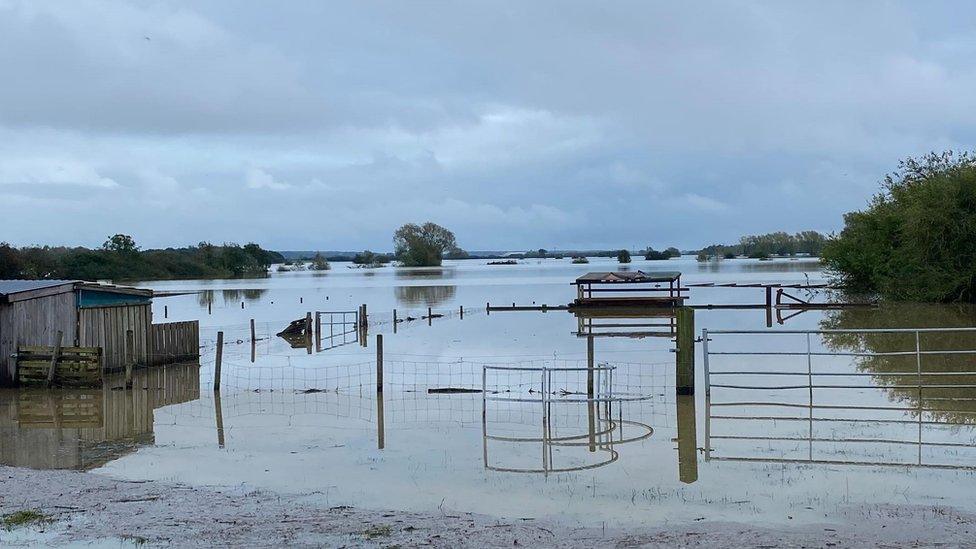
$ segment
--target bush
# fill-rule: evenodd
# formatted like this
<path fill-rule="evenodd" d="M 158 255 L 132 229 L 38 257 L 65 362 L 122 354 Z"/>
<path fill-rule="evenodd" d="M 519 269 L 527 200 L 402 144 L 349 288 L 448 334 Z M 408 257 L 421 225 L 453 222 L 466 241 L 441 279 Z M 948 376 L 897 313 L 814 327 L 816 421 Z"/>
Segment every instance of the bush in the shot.
<path fill-rule="evenodd" d="M 619 263 L 625 264 L 631 262 L 631 255 L 628 250 L 624 249 L 618 251 L 617 255 L 617 259 Z"/>
<path fill-rule="evenodd" d="M 866 210 L 845 214 L 845 229 L 825 246 L 822 257 L 834 280 L 854 291 L 876 293 L 889 299 L 909 301 L 976 302 L 976 163 L 969 153 L 958 155 L 949 151 L 901 161 L 895 172 L 885 177 L 881 192 L 871 200 Z"/>
<path fill-rule="evenodd" d="M 310 265 L 309 270 L 320 271 L 330 270 L 331 266 L 327 260 L 321 254 L 317 252 L 313 258 Z"/>

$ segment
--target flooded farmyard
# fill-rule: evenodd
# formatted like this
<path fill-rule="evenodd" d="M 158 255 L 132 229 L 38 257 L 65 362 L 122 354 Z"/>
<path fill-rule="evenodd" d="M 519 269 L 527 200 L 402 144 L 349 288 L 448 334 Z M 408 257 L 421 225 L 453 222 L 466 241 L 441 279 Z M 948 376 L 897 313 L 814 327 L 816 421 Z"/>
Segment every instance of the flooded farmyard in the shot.
<path fill-rule="evenodd" d="M 976 459 L 973 311 L 969 306 L 864 304 L 818 288 L 825 280 L 816 260 L 696 262 L 685 257 L 664 264 L 681 275 L 694 328 L 693 389 L 682 391 L 679 342 L 684 321 L 668 310 L 563 310 L 577 295 L 570 283 L 587 272 L 621 271 L 614 263 L 575 265 L 566 260 L 526 260 L 517 265 L 490 266 L 479 260 L 447 262 L 441 269 L 356 269 L 340 264 L 326 274 L 308 271 L 274 273 L 263 279 L 140 283 L 158 292 L 152 306 L 155 319 L 200 321 L 200 362 L 134 371 L 132 391 L 112 377 L 99 389 L 25 389 L 0 391 L 0 465 L 48 470 L 83 470 L 102 478 L 284 496 L 302 506 L 449 515 L 460 513 L 605 531 L 729 523 L 758 528 L 842 528 L 881 516 L 919 516 L 944 507 L 976 513 L 970 491 Z M 775 296 L 779 307 L 766 308 L 766 285 L 806 302 L 843 306 L 791 308 L 787 296 Z M 298 338 L 275 335 L 309 312 L 313 327 Z M 637 261 L 628 272 L 661 273 L 660 262 Z M 219 390 L 214 390 L 218 331 L 223 336 Z M 366 304 L 365 328 L 355 322 Z"/>

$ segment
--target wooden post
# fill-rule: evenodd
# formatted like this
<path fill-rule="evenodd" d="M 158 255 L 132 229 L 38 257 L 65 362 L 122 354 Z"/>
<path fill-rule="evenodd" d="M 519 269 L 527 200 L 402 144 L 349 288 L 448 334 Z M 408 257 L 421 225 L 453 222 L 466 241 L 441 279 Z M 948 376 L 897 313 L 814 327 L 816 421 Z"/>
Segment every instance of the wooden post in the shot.
<path fill-rule="evenodd" d="M 243 310 L 245 307 L 245 303 L 243 300 L 241 303 L 241 309 Z"/>
<path fill-rule="evenodd" d="M 397 313 L 397 309 L 393 308 L 393 333 L 396 334 L 397 332 L 397 326 L 398 322 Z"/>
<path fill-rule="evenodd" d="M 166 305 L 164 305 L 164 319 L 167 318 L 168 318 L 168 306 Z"/>
<path fill-rule="evenodd" d="M 367 308 L 366 304 L 362 304 L 362 316 L 364 329 L 368 329 L 368 321 Z"/>
<path fill-rule="evenodd" d="M 694 395 L 695 375 L 695 362 L 694 309 L 687 307 L 681 307 L 676 310 L 677 318 L 677 336 L 676 341 L 677 345 L 676 358 L 676 392 L 680 395 Z"/>
<path fill-rule="evenodd" d="M 376 387 L 377 393 L 382 394 L 383 390 L 383 338 L 382 334 L 376 334 Z"/>
<path fill-rule="evenodd" d="M 462 304 L 460 307 L 460 319 L 463 320 L 464 314 L 464 309 Z"/>
<path fill-rule="evenodd" d="M 54 380 L 58 361 L 60 360 L 62 341 L 63 335 L 62 331 L 58 331 L 55 338 L 55 343 L 52 352 L 52 356 L 46 383 L 47 387 L 52 387 Z"/>
<path fill-rule="evenodd" d="M 132 373 L 134 358 L 134 334 L 132 330 L 126 330 L 125 357 L 125 383 L 126 389 L 131 389 L 133 385 Z"/>
<path fill-rule="evenodd" d="M 428 320 L 428 324 L 429 326 L 432 325 L 432 308 L 430 307 L 428 307 L 428 317 L 427 315 Z"/>
<path fill-rule="evenodd" d="M 255 321 L 252 317 L 250 320 L 250 332 L 251 340 L 252 342 L 256 341 L 256 336 Z"/>
<path fill-rule="evenodd" d="M 303 297 L 300 297 L 300 304 L 304 303 L 303 302 Z"/>
<path fill-rule="evenodd" d="M 315 332 L 314 332 L 316 352 L 321 352 L 322 348 L 321 341 L 322 343 L 321 326 L 321 312 L 317 311 L 315 313 Z"/>
<path fill-rule="evenodd" d="M 772 327 L 772 286 L 766 286 L 765 291 L 765 301 L 766 309 L 765 307 L 766 327 Z"/>
<path fill-rule="evenodd" d="M 588 399 L 592 399 L 594 395 L 594 366 L 595 368 L 594 359 L 594 337 L 590 334 L 587 338 L 587 395 Z"/>
<path fill-rule="evenodd" d="M 312 315 L 310 311 L 306 313 L 305 324 L 305 334 L 306 342 L 307 354 L 312 354 L 312 344 L 313 332 Z"/>
<path fill-rule="evenodd" d="M 221 371 L 222 361 L 224 335 L 222 331 L 217 331 L 217 341 L 214 376 L 214 391 L 216 392 L 220 390 Z"/>
<path fill-rule="evenodd" d="M 212 304 L 209 300 L 207 308 L 208 310 L 208 315 L 211 315 L 212 313 Z"/>

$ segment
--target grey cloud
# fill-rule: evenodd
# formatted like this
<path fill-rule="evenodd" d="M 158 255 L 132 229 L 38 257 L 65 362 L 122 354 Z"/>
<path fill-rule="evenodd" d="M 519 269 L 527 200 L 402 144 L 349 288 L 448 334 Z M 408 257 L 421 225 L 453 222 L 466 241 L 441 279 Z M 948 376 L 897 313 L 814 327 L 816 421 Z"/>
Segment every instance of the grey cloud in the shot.
<path fill-rule="evenodd" d="M 144 246 L 251 239 L 276 248 L 385 248 L 397 223 L 431 218 L 454 228 L 462 245 L 473 248 L 616 246 L 634 243 L 691 247 L 762 230 L 838 229 L 843 212 L 863 205 L 881 176 L 902 157 L 934 149 L 970 147 L 976 137 L 976 42 L 966 3 L 824 2 L 814 5 L 774 2 L 706 2 L 693 5 L 638 2 L 409 2 L 133 2 L 0 0 L 0 199 L 8 204 L 46 204 L 59 222 L 38 228 L 14 209 L 5 240 L 99 244 L 106 234 L 131 231 Z M 93 203 L 112 213 L 95 217 L 80 206 Z M 301 230 L 314 218 L 319 232 Z"/>

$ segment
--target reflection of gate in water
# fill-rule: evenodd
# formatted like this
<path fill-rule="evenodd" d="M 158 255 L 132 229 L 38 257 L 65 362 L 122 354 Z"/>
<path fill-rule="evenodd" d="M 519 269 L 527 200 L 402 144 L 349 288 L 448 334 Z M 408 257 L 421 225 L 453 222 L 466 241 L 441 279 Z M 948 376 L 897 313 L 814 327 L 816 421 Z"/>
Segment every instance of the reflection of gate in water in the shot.
<path fill-rule="evenodd" d="M 976 470 L 976 439 L 971 432 L 976 425 L 976 369 L 972 365 L 976 328 L 884 329 L 797 331 L 702 331 L 706 388 L 705 460 L 927 467 Z M 741 350 L 734 345 L 752 336 L 759 336 L 779 347 L 759 350 L 752 342 Z M 749 367 L 741 368 L 719 364 L 724 360 L 748 360 Z M 784 340 L 793 337 L 803 350 L 791 350 Z"/>
<path fill-rule="evenodd" d="M 484 365 L 482 371 L 482 422 L 484 467 L 489 470 L 517 473 L 558 473 L 598 468 L 615 462 L 619 456 L 615 446 L 647 439 L 653 434 L 653 427 L 640 422 L 623 420 L 622 408 L 617 407 L 617 418 L 613 417 L 615 403 L 638 400 L 649 400 L 649 396 L 613 397 L 613 366 L 605 365 L 590 367 L 524 367 Z M 538 436 L 520 436 L 489 433 L 489 425 L 504 424 L 505 405 L 524 406 L 539 406 L 541 411 L 541 431 Z M 520 467 L 494 465 L 489 458 L 489 448 L 491 444 L 539 445 L 541 449 L 541 467 Z M 553 407 L 586 408 L 588 430 L 584 433 L 566 434 L 556 433 L 560 428 L 553 411 Z M 587 455 L 577 456 L 578 464 L 562 465 L 554 463 L 554 452 L 584 448 L 591 454 L 600 454 L 595 460 L 586 460 Z M 586 393 L 572 391 L 573 383 L 558 378 L 586 373 Z M 502 410 L 491 408 L 496 404 L 503 405 Z M 536 377 L 536 389 L 530 379 Z M 624 425 L 631 431 L 624 435 Z M 558 377 L 555 386 L 553 380 L 554 374 Z M 576 385 L 583 385 L 584 381 L 577 381 Z"/>

